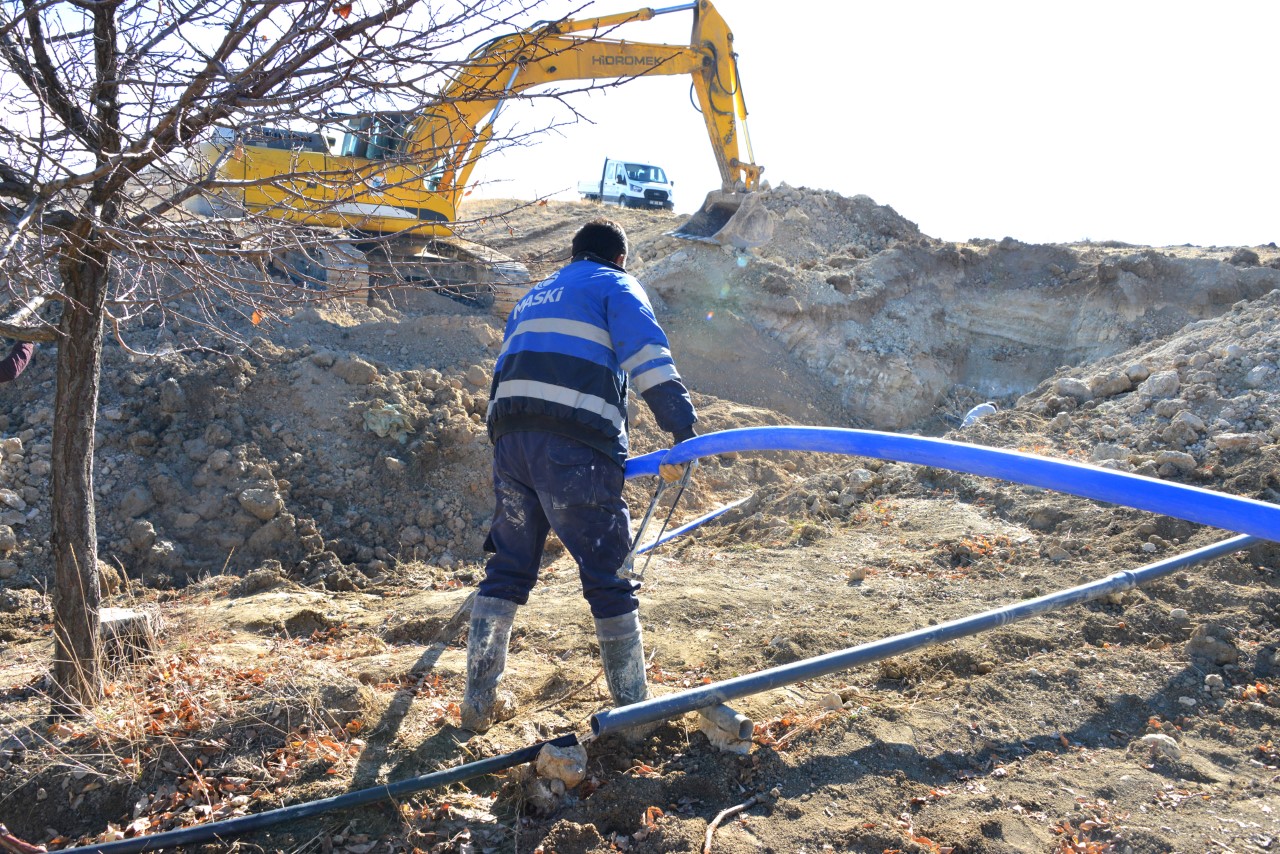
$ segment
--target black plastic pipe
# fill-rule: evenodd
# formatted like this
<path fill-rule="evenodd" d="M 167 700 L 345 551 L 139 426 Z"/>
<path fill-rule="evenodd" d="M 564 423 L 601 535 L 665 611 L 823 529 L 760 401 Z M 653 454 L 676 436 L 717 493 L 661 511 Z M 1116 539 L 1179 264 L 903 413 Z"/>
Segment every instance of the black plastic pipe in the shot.
<path fill-rule="evenodd" d="M 145 836 L 60 850 L 57 854 L 89 854 L 124 854 L 128 852 L 140 852 L 213 841 L 220 841 L 279 824 L 341 809 L 350 808 L 451 784 L 534 761 L 544 745 L 549 744 L 559 747 L 571 747 L 580 743 L 575 735 L 571 734 L 548 741 L 539 742 L 509 753 L 385 785 L 374 787 L 319 800 L 292 805 L 261 813 Z"/>
<path fill-rule="evenodd" d="M 590 718 L 594 735 L 601 736 L 640 725 L 668 720 L 706 707 L 874 662 L 920 648 L 975 634 L 1066 606 L 1125 591 L 1185 567 L 1253 546 L 1263 539 L 1249 535 L 1241 535 L 1218 543 L 1133 570 L 1120 571 L 1100 580 L 960 619 L 731 679 L 597 713 Z"/>

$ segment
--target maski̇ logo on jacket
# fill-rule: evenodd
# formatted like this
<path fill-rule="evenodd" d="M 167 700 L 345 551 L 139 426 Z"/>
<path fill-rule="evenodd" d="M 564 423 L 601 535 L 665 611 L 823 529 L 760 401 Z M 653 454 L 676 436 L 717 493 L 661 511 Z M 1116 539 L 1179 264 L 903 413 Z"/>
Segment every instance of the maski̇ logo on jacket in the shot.
<path fill-rule="evenodd" d="M 558 302 L 563 294 L 564 288 L 560 287 L 555 289 L 538 290 L 530 293 L 516 304 L 513 310 L 513 316 L 517 316 L 530 306 Z"/>

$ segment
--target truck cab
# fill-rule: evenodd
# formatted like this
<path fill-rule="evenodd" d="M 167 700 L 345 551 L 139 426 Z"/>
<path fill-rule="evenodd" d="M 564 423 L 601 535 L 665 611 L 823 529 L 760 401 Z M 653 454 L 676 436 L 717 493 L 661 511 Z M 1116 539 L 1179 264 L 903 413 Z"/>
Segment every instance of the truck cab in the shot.
<path fill-rule="evenodd" d="M 673 185 L 661 167 L 640 161 L 606 158 L 599 179 L 586 180 L 579 183 L 579 191 L 585 199 L 629 207 L 672 210 L 674 206 Z"/>

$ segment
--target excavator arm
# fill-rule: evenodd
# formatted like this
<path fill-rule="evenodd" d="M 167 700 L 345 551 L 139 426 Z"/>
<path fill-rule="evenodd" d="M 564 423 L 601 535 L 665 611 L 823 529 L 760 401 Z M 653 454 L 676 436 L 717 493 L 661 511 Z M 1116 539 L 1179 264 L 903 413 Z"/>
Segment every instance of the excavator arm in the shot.
<path fill-rule="evenodd" d="M 409 152 L 449 151 L 441 188 L 455 203 L 487 141 L 486 133 L 506 99 L 545 84 L 567 80 L 618 79 L 651 76 L 690 75 L 720 174 L 723 192 L 758 190 L 762 168 L 751 162 L 750 143 L 745 131 L 747 114 L 733 48 L 733 36 L 722 16 L 708 0 L 657 10 L 650 8 L 603 17 L 555 22 L 530 33 L 517 33 L 492 41 L 472 55 L 470 64 L 454 81 L 441 99 L 447 108 L 424 118 L 416 127 L 407 147 Z M 611 38 L 616 27 L 687 9 L 695 15 L 689 46 L 645 43 Z M 749 160 L 739 157 L 739 124 Z M 474 98 L 476 92 L 494 92 L 492 97 Z"/>
<path fill-rule="evenodd" d="M 698 0 L 683 5 L 550 23 L 494 39 L 473 52 L 430 110 L 417 115 L 382 114 L 351 123 L 340 153 L 239 142 L 226 158 L 220 156 L 228 141 L 211 143 L 210 160 L 221 157 L 221 173 L 242 187 L 244 207 L 283 219 L 378 234 L 408 233 L 428 237 L 447 237 L 469 178 L 493 132 L 494 123 L 505 101 L 537 87 L 559 81 L 625 79 L 656 75 L 690 75 L 727 196 L 759 189 L 762 168 L 753 163 L 732 32 L 709 0 Z M 689 45 L 652 44 L 614 38 L 617 28 L 681 10 L 694 13 Z"/>

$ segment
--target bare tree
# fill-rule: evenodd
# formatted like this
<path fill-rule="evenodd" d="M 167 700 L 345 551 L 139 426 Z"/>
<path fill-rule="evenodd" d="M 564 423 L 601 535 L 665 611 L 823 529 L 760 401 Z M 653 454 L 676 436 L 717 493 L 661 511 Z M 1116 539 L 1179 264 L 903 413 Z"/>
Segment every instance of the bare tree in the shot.
<path fill-rule="evenodd" d="M 2 335 L 57 343 L 52 460 L 52 520 L 55 712 L 72 713 L 99 700 L 102 680 L 97 648 L 99 595 L 93 472 L 94 434 L 104 339 L 108 329 L 126 346 L 129 326 L 146 315 L 191 332 L 225 332 L 227 310 L 253 316 L 312 295 L 307 289 L 262 274 L 267 261 L 290 248 L 309 252 L 316 236 L 280 226 L 279 217 L 218 216 L 216 205 L 197 220 L 192 203 L 229 186 L 213 164 L 192 155 L 216 133 L 226 144 L 211 149 L 214 159 L 235 156 L 237 140 L 259 127 L 295 128 L 332 123 L 335 116 L 356 111 L 439 109 L 438 92 L 473 46 L 494 34 L 509 32 L 538 0 L 145 0 L 0 0 L 0 133 L 0 274 L 9 313 L 0 326 Z M 287 199 L 304 182 L 341 182 L 354 176 L 310 173 L 275 176 L 271 183 Z M 61 308 L 41 322 L 38 307 L 45 302 Z M 454 88 L 452 98 L 481 97 Z"/>

